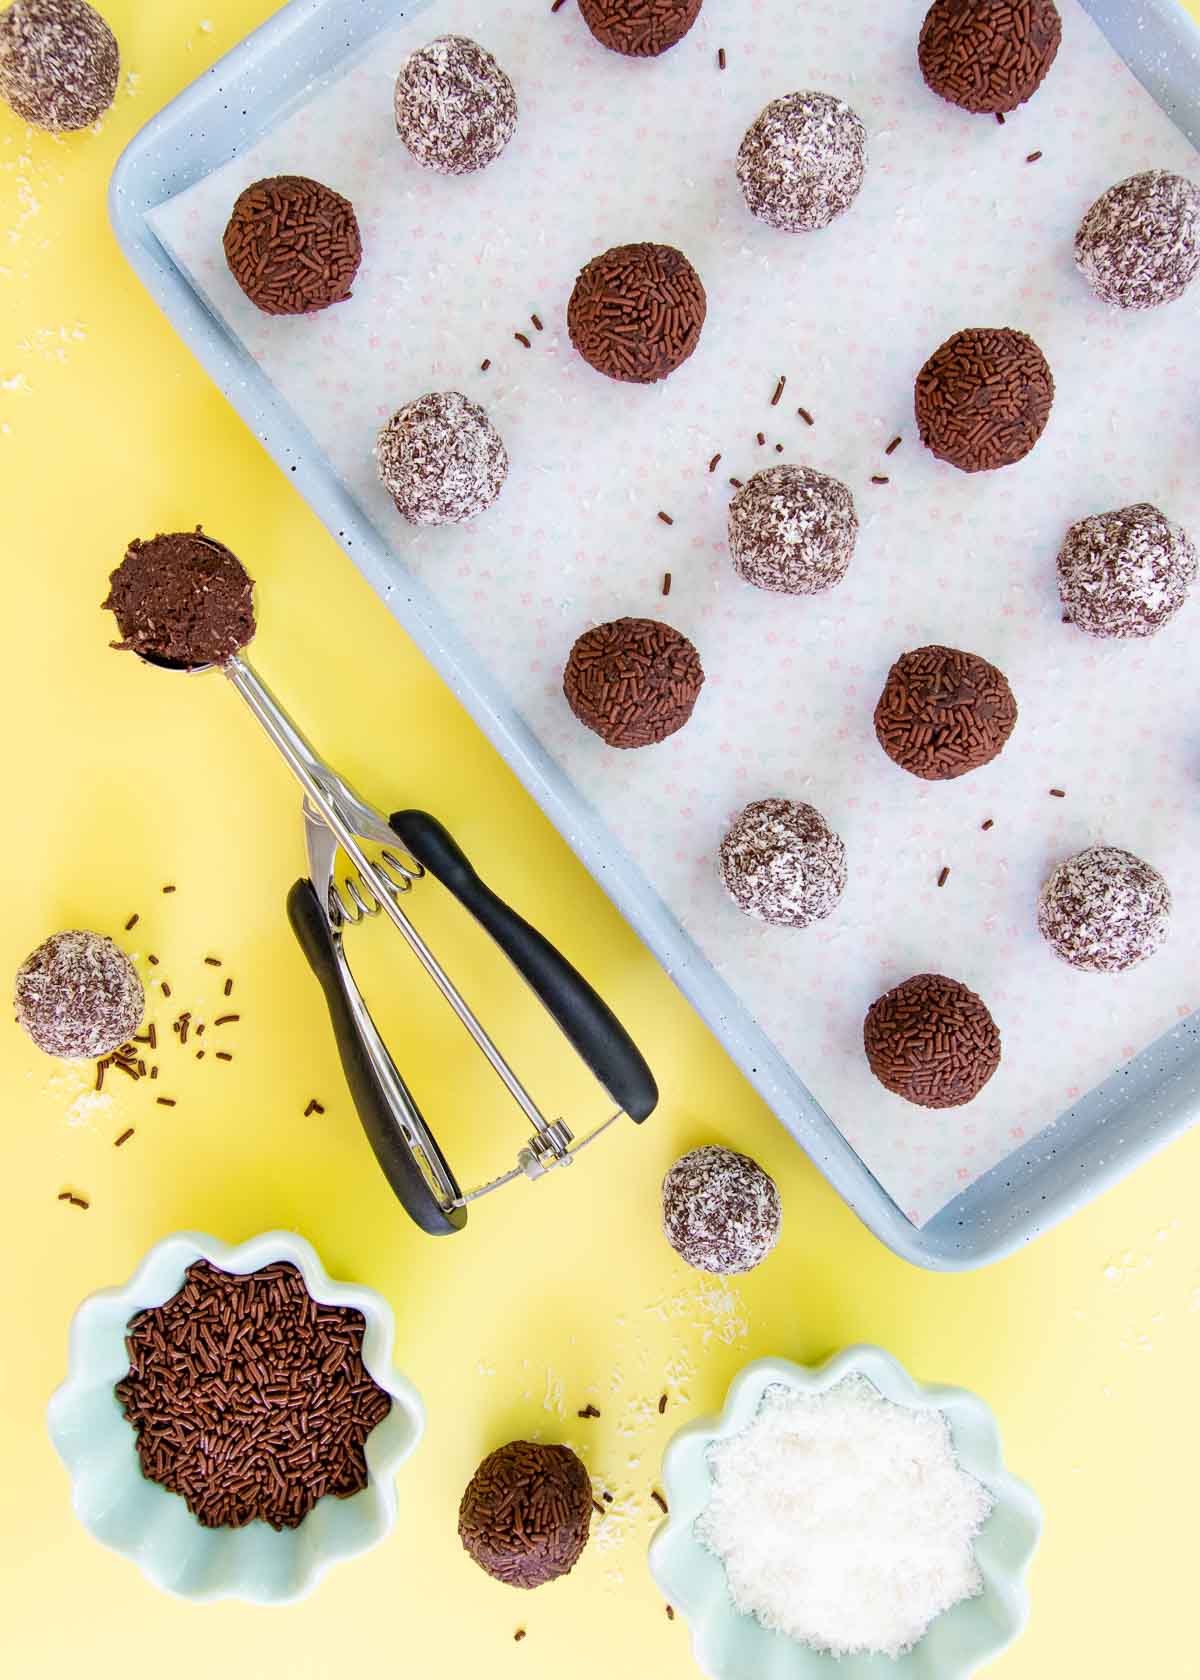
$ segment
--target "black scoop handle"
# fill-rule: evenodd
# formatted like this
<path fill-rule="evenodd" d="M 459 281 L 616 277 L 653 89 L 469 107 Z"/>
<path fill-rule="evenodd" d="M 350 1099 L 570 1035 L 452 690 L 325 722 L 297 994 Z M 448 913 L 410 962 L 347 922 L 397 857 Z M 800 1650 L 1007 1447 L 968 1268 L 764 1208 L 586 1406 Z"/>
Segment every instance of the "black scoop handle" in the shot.
<path fill-rule="evenodd" d="M 349 996 L 334 951 L 333 935 L 311 882 L 304 878 L 293 885 L 287 900 L 289 920 L 301 947 L 324 992 L 346 1079 L 365 1133 L 390 1186 L 414 1222 L 429 1235 L 447 1235 L 461 1229 L 468 1218 L 465 1207 L 446 1211 L 437 1199 L 395 1117 L 394 1107 L 381 1083 L 351 1011 Z M 410 1104 L 412 1096 L 393 1063 L 391 1071 Z"/>
<path fill-rule="evenodd" d="M 649 1067 L 624 1027 L 589 983 L 545 937 L 508 906 L 481 879 L 455 840 L 436 818 L 417 809 L 393 813 L 389 823 L 409 854 L 458 899 L 505 953 L 563 1031 L 573 1047 L 624 1112 L 640 1124 L 658 1105 L 658 1089 Z"/>

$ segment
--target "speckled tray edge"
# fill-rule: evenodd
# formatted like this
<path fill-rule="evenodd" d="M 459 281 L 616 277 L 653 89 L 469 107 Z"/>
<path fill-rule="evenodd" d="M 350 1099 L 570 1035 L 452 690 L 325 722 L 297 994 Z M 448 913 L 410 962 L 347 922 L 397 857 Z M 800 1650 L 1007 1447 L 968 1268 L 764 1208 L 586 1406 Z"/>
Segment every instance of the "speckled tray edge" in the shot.
<path fill-rule="evenodd" d="M 345 489 L 296 415 L 181 273 L 149 227 L 149 212 L 241 152 L 309 96 L 314 86 L 342 72 L 382 30 L 437 6 L 433 0 L 293 0 L 203 75 L 143 128 L 120 158 L 110 186 L 110 215 L 120 246 L 148 290 L 227 398 L 284 471 L 302 462 L 307 500 L 805 1152 L 868 1227 L 896 1253 L 924 1268 L 972 1269 L 1011 1253 L 1095 1197 L 1188 1127 L 1200 1112 L 1200 1025 L 1182 1022 L 975 1182 L 919 1230 L 910 1223 L 625 854 L 592 808 L 552 760 L 429 592 L 398 565 L 396 553 Z M 1200 30 L 1173 0 L 1081 0 L 1125 62 L 1189 140 L 1200 145 Z"/>

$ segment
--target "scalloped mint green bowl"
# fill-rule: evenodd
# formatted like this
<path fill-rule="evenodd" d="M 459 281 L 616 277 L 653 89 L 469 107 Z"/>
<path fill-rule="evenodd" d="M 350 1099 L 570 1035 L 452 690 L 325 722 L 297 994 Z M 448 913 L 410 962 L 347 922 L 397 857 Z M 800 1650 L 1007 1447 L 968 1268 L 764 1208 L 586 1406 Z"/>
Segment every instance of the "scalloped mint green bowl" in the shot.
<path fill-rule="evenodd" d="M 311 1245 L 292 1233 L 273 1230 L 234 1247 L 202 1233 L 181 1231 L 152 1248 L 127 1284 L 95 1293 L 80 1305 L 71 1323 L 68 1377 L 49 1402 L 50 1436 L 71 1477 L 73 1509 L 89 1532 L 101 1543 L 133 1560 L 153 1584 L 196 1603 L 231 1597 L 262 1604 L 283 1604 L 308 1595 L 331 1565 L 366 1551 L 387 1537 L 398 1515 L 393 1473 L 416 1447 L 424 1428 L 424 1410 L 415 1389 L 392 1368 L 394 1321 L 388 1302 L 371 1290 L 330 1280 Z M 141 1309 L 162 1304 L 183 1285 L 186 1268 L 200 1258 L 233 1273 L 249 1273 L 275 1261 L 291 1261 L 300 1271 L 310 1294 L 319 1302 L 358 1309 L 364 1315 L 363 1362 L 372 1378 L 392 1396 L 392 1410 L 366 1440 L 368 1486 L 349 1499 L 323 1498 L 297 1528 L 278 1533 L 259 1520 L 237 1530 L 203 1528 L 190 1514 L 183 1499 L 142 1477 L 132 1431 L 115 1397 L 114 1386 L 129 1369 L 124 1339 L 128 1318 Z"/>
<path fill-rule="evenodd" d="M 711 1680 L 964 1680 L 1013 1641 L 1029 1619 L 1024 1579 L 1041 1531 L 1041 1509 L 1031 1490 L 1004 1469 L 997 1426 L 990 1410 L 981 1399 L 962 1389 L 917 1384 L 890 1355 L 875 1347 L 855 1345 L 815 1369 L 768 1357 L 750 1364 L 732 1381 L 722 1413 L 686 1427 L 674 1436 L 664 1455 L 663 1478 L 670 1514 L 658 1527 L 650 1546 L 650 1568 L 664 1597 L 688 1619 L 695 1659 Z M 938 1617 L 912 1651 L 897 1659 L 873 1654 L 835 1658 L 766 1628 L 733 1608 L 721 1562 L 695 1539 L 692 1526 L 710 1499 L 712 1484 L 706 1455 L 711 1442 L 737 1435 L 753 1421 L 768 1385 L 779 1384 L 808 1393 L 822 1392 L 853 1373 L 867 1377 L 884 1397 L 903 1406 L 938 1409 L 947 1415 L 959 1463 L 991 1491 L 996 1503 L 974 1546 L 984 1581 L 983 1593 Z"/>

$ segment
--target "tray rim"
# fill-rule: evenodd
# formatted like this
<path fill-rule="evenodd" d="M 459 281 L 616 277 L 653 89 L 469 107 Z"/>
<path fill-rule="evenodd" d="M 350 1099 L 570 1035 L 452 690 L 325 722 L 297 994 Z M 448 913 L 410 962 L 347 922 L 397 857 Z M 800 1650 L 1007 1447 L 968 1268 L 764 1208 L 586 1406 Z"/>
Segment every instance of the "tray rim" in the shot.
<path fill-rule="evenodd" d="M 109 183 L 109 216 L 120 249 L 169 322 L 280 469 L 309 464 L 301 493 L 367 581 L 796 1142 L 863 1223 L 894 1253 L 925 1270 L 966 1271 L 1003 1259 L 1081 1208 L 1187 1129 L 1198 1115 L 1191 1092 L 1182 1089 L 1184 1059 L 1200 1045 L 1200 1027 L 1171 1029 L 981 1177 L 919 1228 L 910 1222 L 656 892 L 536 737 L 467 642 L 337 478 L 311 436 L 262 371 L 184 276 L 150 226 L 149 212 L 256 141 L 327 74 L 339 72 L 381 32 L 436 5 L 436 0 L 413 0 L 390 7 L 382 0 L 290 0 L 153 116 L 125 147 Z M 1079 0 L 1135 75 L 1194 144 L 1200 139 L 1200 76 L 1181 84 L 1170 70 L 1200 64 L 1200 27 L 1173 1 Z M 257 65 L 291 45 L 300 49 L 262 108 L 263 118 L 231 145 L 210 131 L 207 120 L 224 94 L 253 90 Z M 1163 1110 L 1143 1136 L 1120 1138 L 1100 1164 L 1086 1157 L 1098 1124 L 1126 1109 L 1139 1083 Z M 1029 1193 L 1024 1206 L 1005 1206 L 1018 1178 Z M 184 179 L 175 174 L 184 155 L 192 161 Z M 1046 1155 L 1047 1131 L 1058 1139 Z"/>

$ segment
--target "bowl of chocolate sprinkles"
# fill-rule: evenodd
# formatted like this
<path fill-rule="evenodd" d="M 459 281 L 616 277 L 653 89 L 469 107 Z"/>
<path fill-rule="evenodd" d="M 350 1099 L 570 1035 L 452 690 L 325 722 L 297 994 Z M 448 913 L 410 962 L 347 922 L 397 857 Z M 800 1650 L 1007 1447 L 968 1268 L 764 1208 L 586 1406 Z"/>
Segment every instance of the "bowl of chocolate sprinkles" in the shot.
<path fill-rule="evenodd" d="M 308 1595 L 332 1564 L 366 1551 L 388 1535 L 398 1514 L 393 1474 L 421 1438 L 425 1414 L 416 1391 L 392 1367 L 394 1324 L 389 1304 L 371 1290 L 330 1280 L 310 1244 L 293 1234 L 276 1230 L 233 1247 L 202 1233 L 179 1232 L 153 1247 L 128 1283 L 91 1295 L 72 1320 L 68 1376 L 49 1402 L 50 1436 L 71 1477 L 73 1508 L 94 1539 L 136 1562 L 153 1585 L 197 1602 L 233 1597 L 256 1603 L 286 1603 Z"/>

